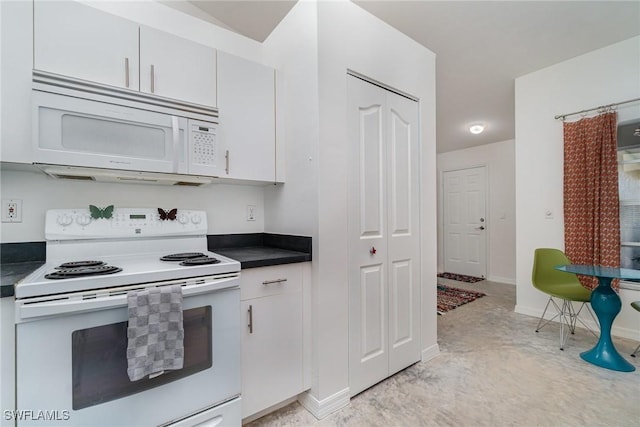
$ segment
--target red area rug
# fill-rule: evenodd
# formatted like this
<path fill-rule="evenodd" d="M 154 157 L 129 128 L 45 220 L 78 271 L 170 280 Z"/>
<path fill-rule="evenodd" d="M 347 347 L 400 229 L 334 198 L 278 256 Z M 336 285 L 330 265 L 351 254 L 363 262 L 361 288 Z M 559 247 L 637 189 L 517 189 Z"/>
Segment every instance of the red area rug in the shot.
<path fill-rule="evenodd" d="M 479 281 L 486 280 L 483 278 L 465 275 L 450 273 L 445 272 L 445 273 L 438 274 L 437 277 L 438 277 L 455 280 L 458 281 L 470 283 L 474 283 Z"/>
<path fill-rule="evenodd" d="M 437 310 L 439 315 L 475 300 L 485 295 L 484 293 L 451 287 L 445 285 L 437 284 Z"/>

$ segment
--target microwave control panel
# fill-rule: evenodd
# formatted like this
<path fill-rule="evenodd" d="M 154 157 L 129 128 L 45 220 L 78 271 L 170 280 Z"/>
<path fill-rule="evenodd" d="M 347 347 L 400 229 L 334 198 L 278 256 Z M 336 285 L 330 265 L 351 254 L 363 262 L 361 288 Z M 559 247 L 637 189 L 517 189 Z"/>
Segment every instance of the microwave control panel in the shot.
<path fill-rule="evenodd" d="M 216 162 L 216 129 L 213 124 L 203 123 L 192 123 L 190 125 L 190 143 L 189 147 L 190 163 L 193 165 L 215 166 Z"/>

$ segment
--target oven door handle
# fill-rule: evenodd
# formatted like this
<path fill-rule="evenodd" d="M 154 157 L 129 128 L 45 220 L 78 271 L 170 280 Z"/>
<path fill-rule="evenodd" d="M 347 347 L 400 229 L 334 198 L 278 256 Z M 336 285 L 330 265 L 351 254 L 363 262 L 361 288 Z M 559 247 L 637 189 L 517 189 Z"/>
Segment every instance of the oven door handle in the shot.
<path fill-rule="evenodd" d="M 17 300 L 15 317 L 17 323 L 40 318 L 73 313 L 79 313 L 91 311 L 95 311 L 127 306 L 127 292 L 111 290 L 110 294 L 98 295 L 94 298 L 82 299 L 82 295 L 75 298 L 71 297 L 46 301 L 32 302 L 25 300 Z M 205 283 L 190 285 L 184 285 L 182 288 L 183 297 L 200 295 L 238 286 L 239 280 L 237 275 L 219 279 L 211 280 Z M 114 296 L 114 292 L 120 292 Z"/>

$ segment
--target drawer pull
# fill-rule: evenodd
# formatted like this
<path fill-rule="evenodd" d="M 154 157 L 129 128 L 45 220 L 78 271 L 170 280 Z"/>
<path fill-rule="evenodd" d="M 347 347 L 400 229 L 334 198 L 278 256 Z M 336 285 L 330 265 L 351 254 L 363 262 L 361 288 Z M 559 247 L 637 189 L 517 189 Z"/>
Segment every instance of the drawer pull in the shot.
<path fill-rule="evenodd" d="M 252 334 L 253 332 L 253 315 L 252 305 L 249 305 L 248 313 L 249 317 L 249 324 L 248 322 L 249 333 Z"/>
<path fill-rule="evenodd" d="M 262 284 L 265 285 L 275 284 L 285 282 L 287 281 L 287 278 L 280 278 L 282 279 L 269 280 L 263 281 Z"/>

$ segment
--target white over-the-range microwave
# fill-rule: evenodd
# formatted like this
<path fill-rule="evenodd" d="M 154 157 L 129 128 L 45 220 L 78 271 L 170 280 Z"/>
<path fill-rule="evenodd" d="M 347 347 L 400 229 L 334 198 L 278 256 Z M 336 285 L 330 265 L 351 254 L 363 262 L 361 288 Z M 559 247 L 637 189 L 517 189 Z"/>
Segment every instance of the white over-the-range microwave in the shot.
<path fill-rule="evenodd" d="M 216 177 L 225 174 L 225 158 L 218 141 L 217 109 L 90 83 L 44 73 L 34 73 L 34 82 L 32 94 L 33 152 L 35 164 L 58 165 L 100 169 Z"/>

